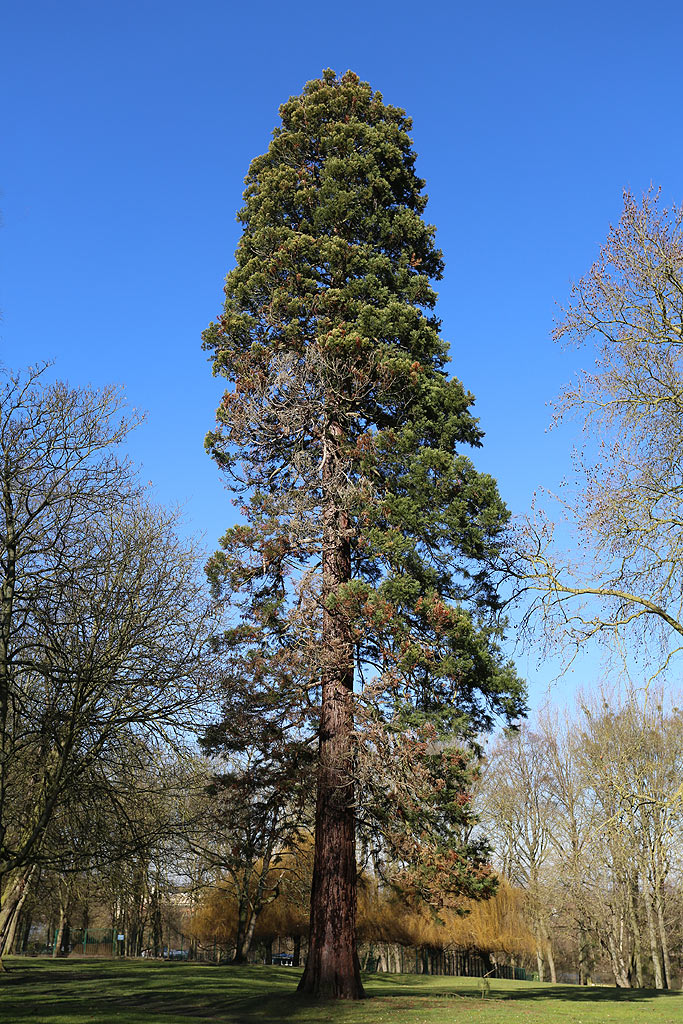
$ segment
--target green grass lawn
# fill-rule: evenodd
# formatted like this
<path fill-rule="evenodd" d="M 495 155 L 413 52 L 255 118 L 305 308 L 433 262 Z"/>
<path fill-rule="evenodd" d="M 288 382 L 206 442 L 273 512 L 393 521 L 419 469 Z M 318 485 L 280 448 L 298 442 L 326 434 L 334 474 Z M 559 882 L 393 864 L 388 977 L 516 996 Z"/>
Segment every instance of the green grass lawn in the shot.
<path fill-rule="evenodd" d="M 6 961 L 8 972 L 0 977 L 0 1021 L 4 1024 L 232 1024 L 272 1022 L 316 1024 L 335 1022 L 342 1024 L 386 1024 L 396 1021 L 407 1024 L 540 1024 L 569 1021 L 575 1024 L 683 1024 L 683 995 L 677 993 L 627 992 L 605 987 L 586 988 L 511 981 L 490 981 L 490 991 L 483 993 L 478 979 L 373 974 L 365 979 L 369 999 L 358 1003 L 326 1003 L 303 1001 L 293 994 L 300 971 L 276 967 L 233 968 L 204 965 L 85 960 L 59 961 L 11 958 Z"/>

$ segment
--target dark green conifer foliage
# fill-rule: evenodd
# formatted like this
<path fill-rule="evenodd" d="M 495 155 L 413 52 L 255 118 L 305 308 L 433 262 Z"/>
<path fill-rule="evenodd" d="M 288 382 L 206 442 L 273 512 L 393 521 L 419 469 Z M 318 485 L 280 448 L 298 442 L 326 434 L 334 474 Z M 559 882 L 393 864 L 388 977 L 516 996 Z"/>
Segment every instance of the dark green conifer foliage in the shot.
<path fill-rule="evenodd" d="M 358 999 L 362 992 L 355 949 L 355 808 L 379 806 L 389 792 L 407 833 L 422 799 L 426 822 L 438 819 L 433 850 L 444 848 L 444 821 L 467 820 L 467 801 L 453 802 L 449 814 L 430 814 L 435 756 L 450 760 L 449 775 L 465 777 L 452 740 L 489 728 L 495 715 L 511 720 L 523 711 L 523 686 L 500 654 L 499 606 L 494 585 L 496 555 L 508 516 L 492 477 L 476 472 L 465 450 L 480 446 L 482 434 L 471 412 L 472 397 L 445 371 L 449 348 L 440 336 L 432 281 L 442 278 L 442 257 L 422 216 L 427 200 L 415 171 L 409 118 L 349 71 L 341 79 L 329 70 L 280 108 L 281 120 L 267 152 L 253 161 L 246 180 L 243 232 L 226 285 L 224 311 L 203 335 L 215 371 L 231 381 L 206 446 L 238 492 L 245 523 L 228 530 L 208 568 L 215 587 L 241 614 L 227 641 L 235 675 L 241 673 L 255 693 L 286 709 L 298 738 L 308 729 L 318 740 L 318 792 L 310 954 L 301 989 L 318 994 Z M 459 856 L 457 885 L 469 893 L 491 891 L 491 879 L 482 868 L 483 848 L 473 848 L 470 874 Z"/>

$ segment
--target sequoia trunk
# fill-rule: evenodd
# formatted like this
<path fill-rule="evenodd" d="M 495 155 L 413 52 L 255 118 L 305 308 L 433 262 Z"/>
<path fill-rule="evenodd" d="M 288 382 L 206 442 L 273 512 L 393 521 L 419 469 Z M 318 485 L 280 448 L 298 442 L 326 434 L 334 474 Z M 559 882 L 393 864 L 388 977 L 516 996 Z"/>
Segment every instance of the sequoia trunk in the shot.
<path fill-rule="evenodd" d="M 311 900 L 309 955 L 299 986 L 300 992 L 324 998 L 360 999 L 364 997 L 356 946 L 356 869 L 353 767 L 353 714 L 354 650 L 349 627 L 342 609 L 329 606 L 339 587 L 351 579 L 351 557 L 348 516 L 329 496 L 334 486 L 337 459 L 329 452 L 323 466 L 323 491 L 328 495 L 323 524 L 323 638 L 324 658 L 318 768 L 314 867 Z M 340 431 L 333 428 L 331 432 L 334 446 Z"/>

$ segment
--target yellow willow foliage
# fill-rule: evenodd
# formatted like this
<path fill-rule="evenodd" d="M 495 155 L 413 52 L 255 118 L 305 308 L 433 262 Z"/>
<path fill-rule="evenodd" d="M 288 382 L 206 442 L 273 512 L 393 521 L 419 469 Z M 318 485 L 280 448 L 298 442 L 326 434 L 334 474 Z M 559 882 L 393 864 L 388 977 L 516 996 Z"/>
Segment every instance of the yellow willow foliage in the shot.
<path fill-rule="evenodd" d="M 489 901 L 468 902 L 469 914 L 464 917 L 458 916 L 449 911 L 445 916 L 446 926 L 454 944 L 474 946 L 479 949 L 492 952 L 499 951 L 512 954 L 536 952 L 536 942 L 526 923 L 523 910 L 524 894 L 501 878 L 497 894 Z"/>
<path fill-rule="evenodd" d="M 310 909 L 310 894 L 313 864 L 313 845 L 310 837 L 303 833 L 297 838 L 297 845 L 281 850 L 268 869 L 265 900 L 259 909 L 254 932 L 255 939 L 268 939 L 277 936 L 303 936 L 308 934 Z M 230 945 L 236 940 L 238 907 L 233 881 L 226 876 L 215 888 L 205 893 L 193 915 L 191 926 L 193 936 L 202 942 Z M 250 895 L 253 899 L 254 888 L 263 868 L 262 861 L 257 861 L 249 885 Z"/>
<path fill-rule="evenodd" d="M 227 891 L 225 887 L 221 886 L 205 894 L 200 903 L 193 913 L 189 928 L 191 935 L 203 943 L 211 944 L 215 942 L 222 946 L 231 946 L 236 940 L 237 903 L 233 895 Z"/>
<path fill-rule="evenodd" d="M 277 936 L 303 937 L 308 934 L 310 914 L 308 908 L 299 904 L 289 901 L 286 897 L 280 896 L 264 908 L 258 919 L 255 930 L 256 938 L 269 938 Z"/>
<path fill-rule="evenodd" d="M 209 944 L 215 942 L 222 946 L 229 946 L 235 943 L 237 930 L 237 904 L 235 899 L 225 888 L 221 887 L 206 895 L 194 912 L 190 926 L 191 934 L 202 943 Z M 308 909 L 294 904 L 281 895 L 265 906 L 259 914 L 256 922 L 254 934 L 255 939 L 268 939 L 278 936 L 303 936 L 308 933 L 309 921 Z"/>
<path fill-rule="evenodd" d="M 472 949 L 516 955 L 535 952 L 536 944 L 524 918 L 524 894 L 500 877 L 497 893 L 487 901 L 462 901 L 463 915 L 444 909 L 436 913 L 424 903 L 418 902 L 407 892 L 404 897 L 394 891 L 382 890 L 374 880 L 361 875 L 358 890 L 357 934 L 360 941 L 395 943 L 413 947 Z M 254 933 L 256 939 L 271 939 L 277 936 L 303 937 L 308 933 L 310 880 L 312 872 L 312 845 L 303 838 L 300 847 L 283 855 L 277 867 L 273 868 L 273 890 L 278 894 L 264 906 L 258 917 Z M 206 893 L 191 919 L 191 933 L 201 942 L 229 946 L 236 940 L 237 902 L 226 880 L 216 888 Z"/>
<path fill-rule="evenodd" d="M 523 916 L 523 894 L 509 885 L 505 879 L 501 879 L 496 896 L 487 901 L 463 901 L 464 916 L 445 909 L 437 915 L 429 907 L 402 899 L 395 894 L 385 893 L 370 885 L 363 886 L 359 894 L 358 932 L 362 941 L 381 941 L 411 946 L 450 947 L 513 954 L 532 953 L 535 949 L 535 941 L 528 929 Z"/>
<path fill-rule="evenodd" d="M 314 850 L 312 838 L 309 834 L 302 832 L 297 836 L 295 844 L 285 848 L 280 852 L 277 864 L 273 870 L 277 873 L 276 896 L 264 906 L 257 922 L 255 932 L 256 937 L 268 939 L 277 936 L 303 937 L 308 935 L 310 916 L 310 896 L 313 870 Z"/>

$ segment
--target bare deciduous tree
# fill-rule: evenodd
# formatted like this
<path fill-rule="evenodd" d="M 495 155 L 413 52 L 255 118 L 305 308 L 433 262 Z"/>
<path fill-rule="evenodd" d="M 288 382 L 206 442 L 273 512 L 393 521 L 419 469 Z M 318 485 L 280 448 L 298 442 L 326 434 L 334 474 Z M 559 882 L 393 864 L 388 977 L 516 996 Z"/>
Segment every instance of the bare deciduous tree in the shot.
<path fill-rule="evenodd" d="M 116 458 L 115 450 L 136 421 L 121 419 L 121 394 L 116 390 L 73 390 L 62 384 L 44 385 L 40 370 L 23 375 L 5 375 L 0 395 L 0 730 L 0 878 L 2 885 L 0 935 L 7 934 L 17 899 L 33 863 L 54 856 L 42 847 L 57 808 L 85 782 L 115 785 L 116 764 L 129 755 L 132 739 L 148 747 L 165 743 L 191 722 L 204 697 L 198 682 L 198 661 L 206 634 L 206 611 L 193 550 L 176 535 L 177 515 L 151 507 L 127 462 Z"/>
<path fill-rule="evenodd" d="M 491 751 L 480 796 L 483 807 L 483 824 L 495 843 L 501 856 L 503 875 L 526 892 L 531 925 L 536 939 L 536 949 L 539 978 L 543 980 L 546 961 L 552 983 L 557 981 L 551 933 L 552 898 L 548 870 L 552 857 L 552 834 L 554 826 L 554 807 L 549 791 L 549 780 L 544 747 L 539 735 L 522 725 L 519 731 L 502 737 Z"/>
<path fill-rule="evenodd" d="M 655 657 L 655 671 L 661 670 L 683 646 L 683 490 L 680 485 L 683 448 L 683 209 L 659 210 L 658 195 L 651 190 L 639 202 L 626 191 L 621 221 L 611 229 L 595 264 L 575 286 L 553 336 L 580 346 L 594 346 L 594 368 L 581 371 L 559 400 L 556 421 L 573 413 L 581 416 L 589 442 L 575 455 L 576 491 L 564 501 L 564 515 L 574 527 L 578 539 L 572 555 L 564 555 L 555 544 L 553 521 L 541 511 L 519 530 L 510 567 L 531 599 L 526 622 L 542 621 L 546 634 L 575 650 L 592 637 L 602 638 L 613 649 L 623 641 L 647 640 L 642 649 Z"/>

